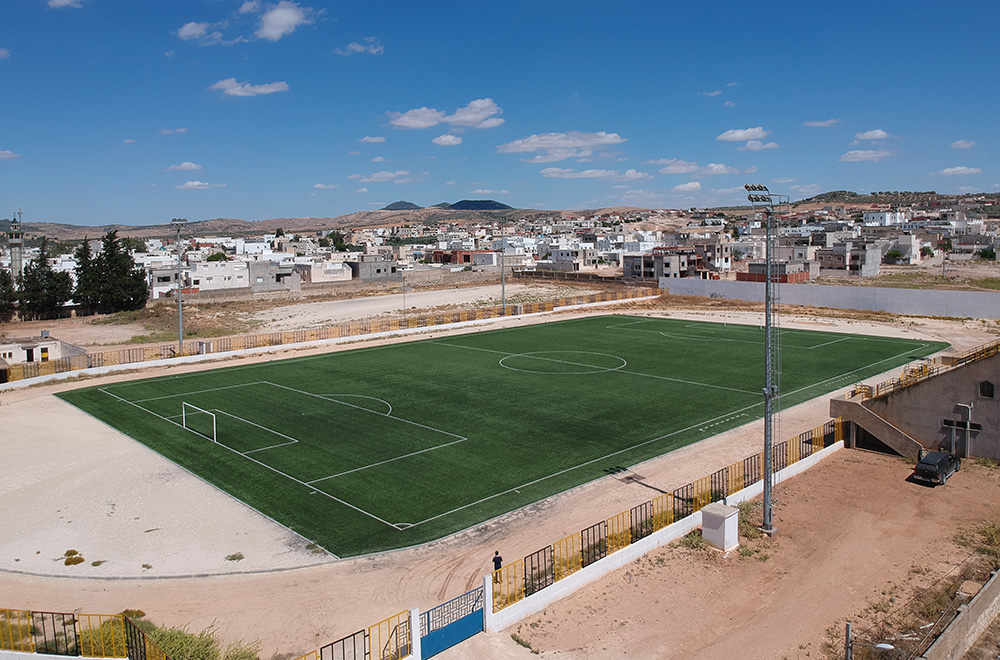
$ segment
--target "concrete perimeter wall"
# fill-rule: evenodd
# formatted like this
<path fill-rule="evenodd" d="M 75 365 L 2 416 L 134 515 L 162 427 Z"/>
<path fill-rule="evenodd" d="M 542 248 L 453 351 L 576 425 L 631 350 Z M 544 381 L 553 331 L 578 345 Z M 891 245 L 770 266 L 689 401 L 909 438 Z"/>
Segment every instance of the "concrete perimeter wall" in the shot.
<path fill-rule="evenodd" d="M 961 606 L 956 617 L 928 650 L 921 656 L 922 660 L 960 660 L 979 638 L 993 620 L 1000 612 L 1000 572 L 994 572 L 992 577 L 969 603 Z"/>
<path fill-rule="evenodd" d="M 907 289 L 808 284 L 780 284 L 775 287 L 782 305 L 800 305 L 844 309 L 879 311 L 899 314 L 961 318 L 1000 318 L 1000 293 L 984 292 Z M 764 302 L 764 283 L 713 280 L 660 278 L 660 287 L 673 295 L 685 295 L 759 302 Z"/>

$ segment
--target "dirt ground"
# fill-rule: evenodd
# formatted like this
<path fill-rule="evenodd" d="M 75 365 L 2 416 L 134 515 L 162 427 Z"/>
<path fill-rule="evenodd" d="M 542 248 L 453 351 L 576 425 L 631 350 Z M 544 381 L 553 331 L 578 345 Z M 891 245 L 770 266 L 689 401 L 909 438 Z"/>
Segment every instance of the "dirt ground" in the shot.
<path fill-rule="evenodd" d="M 53 392 L 79 384 L 66 383 L 0 392 L 0 442 L 4 476 L 0 488 L 0 607 L 104 613 L 138 607 L 155 622 L 198 630 L 215 624 L 223 641 L 260 639 L 264 658 L 275 652 L 297 656 L 410 607 L 429 608 L 482 583 L 494 549 L 515 558 L 651 498 L 651 487 L 669 491 L 759 450 L 762 424 L 758 421 L 687 447 L 428 545 L 363 558 L 340 560 L 312 552 L 302 539 L 52 396 Z M 899 458 L 845 450 L 776 490 L 776 536 L 764 561 L 663 549 L 501 634 L 481 635 L 443 654 L 441 658 L 529 658 L 532 652 L 512 639 L 514 632 L 546 658 L 818 657 L 828 628 L 863 610 L 881 592 L 906 584 L 914 564 L 929 569 L 919 576 L 945 574 L 963 552 L 948 541 L 957 530 L 997 515 L 991 506 L 1000 496 L 1000 476 L 983 466 L 967 466 L 943 488 L 927 489 L 904 481 L 910 470 Z M 800 316 L 784 311 L 783 326 L 949 340 L 962 351 L 994 338 L 977 322 L 906 318 L 880 322 Z M 760 313 L 717 308 L 678 309 L 670 305 L 631 303 L 599 310 L 757 323 Z M 824 398 L 782 411 L 779 437 L 790 437 L 828 420 L 828 399 Z M 101 382 L 205 368 L 191 365 L 108 377 Z M 87 561 L 74 567 L 61 561 L 67 549 L 78 550 Z M 499 323 L 529 323 L 539 319 L 510 318 Z M 272 353 L 251 360 L 278 359 Z"/>

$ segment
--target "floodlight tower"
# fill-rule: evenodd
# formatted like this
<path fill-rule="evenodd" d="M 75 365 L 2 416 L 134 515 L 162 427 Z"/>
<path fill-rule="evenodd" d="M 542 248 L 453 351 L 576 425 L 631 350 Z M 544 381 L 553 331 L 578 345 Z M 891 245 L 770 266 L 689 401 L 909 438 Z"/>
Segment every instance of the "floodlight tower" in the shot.
<path fill-rule="evenodd" d="M 764 214 L 766 231 L 765 250 L 765 315 L 764 332 L 765 354 L 764 417 L 764 464 L 763 521 L 761 529 L 767 535 L 772 535 L 777 532 L 772 523 L 772 503 L 773 463 L 772 456 L 774 404 L 779 395 L 779 380 L 780 364 L 778 358 L 778 334 L 773 329 L 775 264 L 777 241 L 773 225 L 774 206 L 775 202 L 788 204 L 788 196 L 771 194 L 764 184 L 745 184 L 745 188 L 748 192 L 748 199 L 755 210 L 761 205 Z"/>
<path fill-rule="evenodd" d="M 183 286 L 182 277 L 182 260 L 181 237 L 181 228 L 186 225 L 187 220 L 182 218 L 174 218 L 169 222 L 176 227 L 177 235 L 176 249 L 177 251 L 177 294 L 178 316 L 178 355 L 183 357 L 183 324 L 182 301 L 182 290 Z"/>

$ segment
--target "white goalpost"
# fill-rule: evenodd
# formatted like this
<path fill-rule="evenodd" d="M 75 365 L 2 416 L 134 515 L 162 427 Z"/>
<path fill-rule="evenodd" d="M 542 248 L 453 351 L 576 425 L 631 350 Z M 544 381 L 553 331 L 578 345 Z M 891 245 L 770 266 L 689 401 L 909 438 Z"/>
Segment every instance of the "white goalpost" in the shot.
<path fill-rule="evenodd" d="M 182 427 L 209 439 L 213 442 L 217 442 L 216 429 L 216 414 L 183 401 L 182 402 Z M 194 422 L 194 424 L 189 424 L 189 422 Z"/>

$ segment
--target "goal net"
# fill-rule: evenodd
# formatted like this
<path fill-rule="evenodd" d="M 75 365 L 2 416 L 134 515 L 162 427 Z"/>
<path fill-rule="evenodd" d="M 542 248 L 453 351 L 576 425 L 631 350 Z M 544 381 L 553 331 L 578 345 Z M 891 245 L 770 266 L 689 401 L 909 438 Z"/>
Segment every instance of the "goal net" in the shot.
<path fill-rule="evenodd" d="M 216 414 L 188 403 L 182 401 L 182 426 L 187 429 L 212 441 L 217 443 L 216 428 Z"/>

